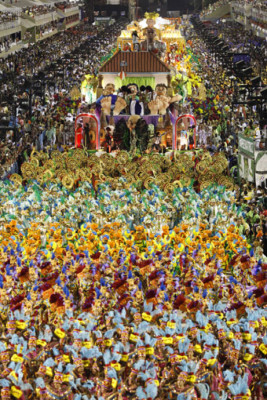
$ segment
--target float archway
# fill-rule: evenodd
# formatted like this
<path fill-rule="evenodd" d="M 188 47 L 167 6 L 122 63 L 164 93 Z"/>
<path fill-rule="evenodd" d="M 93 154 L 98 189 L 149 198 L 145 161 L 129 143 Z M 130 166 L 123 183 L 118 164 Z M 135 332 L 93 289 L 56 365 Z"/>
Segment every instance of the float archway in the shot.
<path fill-rule="evenodd" d="M 186 129 L 190 128 L 190 127 L 194 126 L 194 141 L 193 148 L 196 148 L 196 130 L 197 122 L 194 116 L 190 114 L 186 114 L 179 116 L 175 121 L 173 125 L 173 139 L 172 146 L 173 150 L 177 150 L 177 134 L 179 122 L 180 123 L 184 121 L 187 123 Z"/>
<path fill-rule="evenodd" d="M 97 116 L 93 114 L 87 113 L 83 113 L 78 115 L 77 114 L 75 121 L 75 147 L 76 147 L 78 131 L 78 123 L 79 125 L 82 121 L 82 125 L 84 125 L 88 122 L 90 127 L 90 121 L 93 126 L 91 131 L 94 131 L 95 135 L 95 141 L 94 139 L 95 144 L 94 148 L 97 150 L 101 149 L 100 148 L 100 122 Z M 92 123 L 93 120 L 93 124 Z"/>

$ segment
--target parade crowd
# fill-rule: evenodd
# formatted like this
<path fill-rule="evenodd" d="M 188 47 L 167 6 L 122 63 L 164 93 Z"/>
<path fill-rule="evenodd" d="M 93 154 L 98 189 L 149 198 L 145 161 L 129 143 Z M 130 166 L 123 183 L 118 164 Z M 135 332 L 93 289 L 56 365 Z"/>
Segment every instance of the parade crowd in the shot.
<path fill-rule="evenodd" d="M 0 11 L 0 20 L 1 24 L 3 22 L 7 22 L 14 21 L 18 19 L 18 14 L 10 12 L 11 13 L 7 12 Z"/>
<path fill-rule="evenodd" d="M 22 8 L 22 12 L 32 17 L 43 15 L 49 12 L 51 12 L 56 11 L 56 7 L 52 5 L 42 5 L 38 6 L 26 7 Z"/>
<path fill-rule="evenodd" d="M 6 139 L 1 146 L 2 153 L 8 153 L 9 157 L 3 157 L 1 173 L 2 176 L 9 172 L 10 167 L 14 166 L 14 171 L 18 171 L 21 163 L 25 158 L 23 153 L 35 146 L 41 150 L 44 144 L 73 144 L 74 120 L 80 102 L 73 102 L 68 94 L 74 85 L 80 87 L 83 76 L 87 73 L 95 73 L 100 63 L 101 56 L 108 54 L 114 44 L 114 40 L 117 34 L 122 28 L 124 24 L 118 23 L 108 29 L 109 37 L 106 30 L 98 32 L 97 28 L 84 26 L 77 31 L 73 30 L 59 34 L 55 37 L 45 40 L 40 43 L 7 58 L 1 61 L 2 72 L 1 91 L 2 98 L 7 99 L 14 95 L 16 84 L 12 79 L 15 73 L 18 79 L 22 76 L 32 76 L 43 70 L 48 66 L 84 43 L 90 43 L 90 48 L 87 52 L 87 57 L 78 64 L 73 64 L 70 57 L 69 68 L 65 73 L 64 87 L 62 76 L 58 76 L 52 71 L 48 69 L 47 76 L 52 76 L 52 85 L 46 88 L 45 94 L 46 102 L 44 106 L 38 97 L 32 107 L 33 111 L 30 118 L 28 106 L 26 110 L 20 107 L 16 120 L 16 127 L 20 141 L 14 142 L 14 122 L 10 123 L 10 129 L 7 133 Z M 2 113 L 13 122 L 13 108 L 14 102 L 12 98 L 11 103 L 1 102 Z M 29 98 L 25 92 L 18 96 L 27 102 Z"/>
<path fill-rule="evenodd" d="M 240 181 L 237 171 L 238 132 L 255 138 L 259 129 L 265 134 L 255 109 L 231 105 L 235 89 L 220 62 L 211 54 L 197 30 L 188 21 L 186 52 L 180 60 L 182 66 L 186 58 L 188 74 L 185 81 L 179 81 L 182 102 L 171 112 L 192 113 L 197 119 L 197 150 L 159 154 L 157 150 L 150 153 L 141 150 L 94 154 L 86 148 L 74 148 L 74 118 L 82 110 L 81 99 L 72 95 L 87 74 L 96 77 L 99 67 L 112 51 L 117 37 L 128 22 L 121 20 L 104 29 L 81 24 L 78 29 L 61 33 L 1 61 L 1 117 L 7 117 L 8 128 L 1 144 L 0 221 L 0 399 L 139 400 L 221 400 L 262 400 L 266 398 L 267 312 L 266 274 L 267 262 L 266 230 L 267 226 L 266 188 Z M 15 91 L 22 76 L 32 80 L 35 76 L 46 82 L 43 96 L 35 96 L 30 110 L 22 107 L 23 101 L 29 102 L 29 90 Z M 97 101 L 87 106 L 97 110 Z M 122 87 L 120 93 L 125 97 L 127 91 Z M 142 88 L 143 92 L 152 93 L 149 88 Z"/>

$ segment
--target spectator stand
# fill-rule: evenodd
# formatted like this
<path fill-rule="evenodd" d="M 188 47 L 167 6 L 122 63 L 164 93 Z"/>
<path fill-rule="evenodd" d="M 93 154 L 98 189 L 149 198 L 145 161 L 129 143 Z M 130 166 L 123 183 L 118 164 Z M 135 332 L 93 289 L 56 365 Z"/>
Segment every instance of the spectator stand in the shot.
<path fill-rule="evenodd" d="M 3 57 L 5 53 L 15 51 L 20 49 L 22 44 L 21 39 L 21 26 L 20 9 L 15 7 L 16 8 L 10 8 L 0 4 L 0 57 Z"/>

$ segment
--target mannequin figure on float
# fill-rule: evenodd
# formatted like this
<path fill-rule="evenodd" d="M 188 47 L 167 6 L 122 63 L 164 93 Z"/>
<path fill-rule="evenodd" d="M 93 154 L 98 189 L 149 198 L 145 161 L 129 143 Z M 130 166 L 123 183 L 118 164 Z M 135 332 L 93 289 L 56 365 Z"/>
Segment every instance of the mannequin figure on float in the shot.
<path fill-rule="evenodd" d="M 156 18 L 160 15 L 156 13 L 147 13 L 145 14 L 147 27 L 144 29 L 143 33 L 146 39 L 146 40 L 142 42 L 142 48 L 143 50 L 152 51 L 156 48 L 155 44 L 156 40 L 157 37 L 158 39 L 159 31 L 155 28 L 156 22 Z"/>
<path fill-rule="evenodd" d="M 113 115 L 119 115 L 122 110 L 127 106 L 126 102 L 122 97 L 118 97 L 115 93 L 115 85 L 111 83 L 107 83 L 103 91 L 103 94 L 97 99 L 96 104 L 98 107 L 100 106 L 103 112 L 107 115 L 111 115 L 111 111 L 113 111 Z"/>

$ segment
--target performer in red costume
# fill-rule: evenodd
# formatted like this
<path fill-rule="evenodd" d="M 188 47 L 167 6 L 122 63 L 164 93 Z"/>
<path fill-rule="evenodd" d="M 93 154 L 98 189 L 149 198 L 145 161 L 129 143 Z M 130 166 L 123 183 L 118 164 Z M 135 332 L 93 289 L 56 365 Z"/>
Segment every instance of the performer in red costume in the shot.
<path fill-rule="evenodd" d="M 82 124 L 78 124 L 78 126 L 76 130 L 75 131 L 75 146 L 76 148 L 80 148 L 82 147 L 83 139 L 83 133 Z"/>

